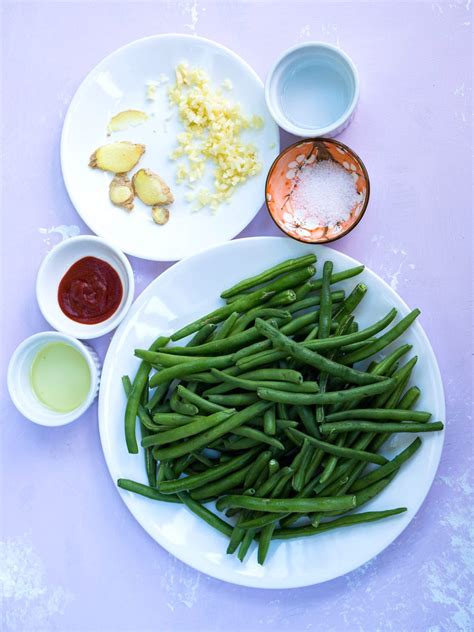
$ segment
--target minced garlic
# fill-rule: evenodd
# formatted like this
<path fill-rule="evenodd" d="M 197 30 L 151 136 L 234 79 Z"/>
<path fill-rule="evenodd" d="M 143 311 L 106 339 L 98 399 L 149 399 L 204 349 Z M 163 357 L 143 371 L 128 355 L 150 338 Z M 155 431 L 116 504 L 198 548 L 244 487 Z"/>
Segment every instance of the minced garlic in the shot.
<path fill-rule="evenodd" d="M 245 117 L 238 103 L 232 103 L 222 95 L 221 91 L 211 87 L 209 75 L 201 68 L 189 68 L 187 64 L 183 63 L 176 68 L 176 83 L 169 91 L 169 98 L 172 104 L 177 106 L 180 119 L 184 126 L 184 131 L 177 135 L 178 147 L 171 153 L 171 158 L 175 160 L 186 158 L 188 163 L 179 162 L 176 175 L 178 183 L 186 181 L 192 186 L 204 176 L 208 159 L 214 163 L 214 190 L 200 189 L 187 194 L 187 199 L 195 201 L 196 210 L 208 205 L 214 212 L 220 205 L 231 197 L 236 187 L 261 171 L 261 164 L 257 158 L 257 149 L 253 144 L 241 141 L 241 132 L 247 129 L 260 129 L 263 125 L 263 119 L 257 116 Z"/>

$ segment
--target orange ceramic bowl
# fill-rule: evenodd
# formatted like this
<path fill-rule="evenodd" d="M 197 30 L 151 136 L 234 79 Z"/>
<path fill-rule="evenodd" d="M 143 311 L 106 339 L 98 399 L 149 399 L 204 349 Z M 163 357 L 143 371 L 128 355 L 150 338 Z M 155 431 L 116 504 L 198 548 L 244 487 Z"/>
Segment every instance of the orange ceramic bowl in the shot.
<path fill-rule="evenodd" d="M 272 218 L 280 229 L 289 236 L 299 241 L 309 243 L 325 243 L 334 241 L 346 235 L 357 225 L 364 215 L 369 200 L 370 186 L 368 173 L 361 159 L 348 147 L 339 141 L 323 138 L 316 138 L 299 141 L 284 150 L 273 163 L 267 176 L 265 198 L 267 207 Z M 349 217 L 332 227 L 306 225 L 298 216 L 298 208 L 294 208 L 292 193 L 298 181 L 301 170 L 321 160 L 332 160 L 351 173 L 360 198 L 351 210 Z"/>

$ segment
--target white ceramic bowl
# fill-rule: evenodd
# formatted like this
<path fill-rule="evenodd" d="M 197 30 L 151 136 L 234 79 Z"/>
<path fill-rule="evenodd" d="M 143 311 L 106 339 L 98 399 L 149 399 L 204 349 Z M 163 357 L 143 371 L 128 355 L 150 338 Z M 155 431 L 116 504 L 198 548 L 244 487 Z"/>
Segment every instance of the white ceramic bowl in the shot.
<path fill-rule="evenodd" d="M 36 294 L 38 303 L 43 316 L 53 328 L 80 339 L 89 339 L 101 336 L 116 328 L 128 311 L 134 298 L 134 278 L 132 269 L 128 260 L 123 253 L 109 242 L 99 237 L 93 236 L 78 236 L 62 242 L 49 252 L 43 261 L 38 272 L 36 286 Z M 67 271 L 76 261 L 87 256 L 92 256 L 103 260 L 110 264 L 117 272 L 122 283 L 123 293 L 121 303 L 112 316 L 102 322 L 95 324 L 85 324 L 76 322 L 65 315 L 61 309 L 57 298 L 59 283 Z"/>
<path fill-rule="evenodd" d="M 41 332 L 26 339 L 17 347 L 10 359 L 7 376 L 8 389 L 12 400 L 17 409 L 28 419 L 40 425 L 49 426 L 60 426 L 70 423 L 82 415 L 94 401 L 98 393 L 100 374 L 100 362 L 94 350 L 72 337 L 58 332 Z M 34 359 L 39 350 L 45 345 L 53 342 L 63 342 L 77 349 L 84 357 L 90 370 L 91 382 L 89 391 L 83 404 L 77 408 L 67 413 L 57 412 L 48 408 L 36 397 L 31 385 L 31 367 Z"/>
<path fill-rule="evenodd" d="M 351 59 L 337 47 L 321 42 L 309 42 L 291 48 L 284 52 L 274 65 L 267 78 L 265 89 L 265 96 L 268 108 L 278 125 L 290 133 L 304 137 L 334 137 L 343 131 L 352 120 L 359 97 L 359 83 L 357 70 Z"/>

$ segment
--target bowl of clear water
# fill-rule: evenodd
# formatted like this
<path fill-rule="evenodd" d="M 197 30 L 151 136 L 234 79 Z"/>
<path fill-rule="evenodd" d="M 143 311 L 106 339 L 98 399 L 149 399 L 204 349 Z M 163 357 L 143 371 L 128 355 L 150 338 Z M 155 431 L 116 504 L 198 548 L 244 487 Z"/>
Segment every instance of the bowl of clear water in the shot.
<path fill-rule="evenodd" d="M 289 49 L 278 59 L 267 78 L 265 89 L 267 105 L 273 117 L 280 127 L 288 132 L 298 136 L 334 137 L 344 130 L 353 118 L 359 95 L 359 81 L 356 67 L 348 55 L 335 46 L 320 42 L 308 42 Z"/>

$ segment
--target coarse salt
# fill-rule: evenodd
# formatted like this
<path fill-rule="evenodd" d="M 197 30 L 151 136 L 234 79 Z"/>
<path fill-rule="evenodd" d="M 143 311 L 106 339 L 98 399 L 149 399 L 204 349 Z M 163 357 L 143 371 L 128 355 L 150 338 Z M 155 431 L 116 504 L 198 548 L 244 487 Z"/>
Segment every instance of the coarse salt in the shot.
<path fill-rule="evenodd" d="M 295 181 L 295 186 L 291 194 L 291 204 L 295 219 L 300 226 L 310 230 L 320 227 L 335 228 L 348 219 L 355 204 L 361 201 L 361 196 L 357 191 L 352 174 L 337 163 L 331 160 L 324 160 L 310 164 L 305 164 L 299 172 Z"/>

